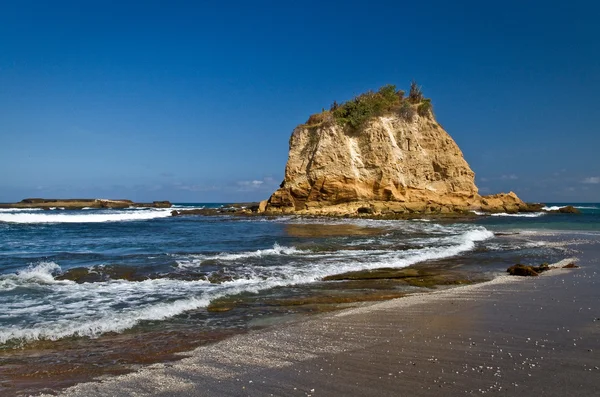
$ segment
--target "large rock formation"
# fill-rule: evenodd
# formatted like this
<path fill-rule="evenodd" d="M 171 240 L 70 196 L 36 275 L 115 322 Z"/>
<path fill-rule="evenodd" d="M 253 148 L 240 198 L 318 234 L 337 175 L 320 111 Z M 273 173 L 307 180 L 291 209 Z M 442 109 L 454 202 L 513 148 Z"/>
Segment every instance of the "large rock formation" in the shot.
<path fill-rule="evenodd" d="M 290 138 L 289 157 L 286 167 L 284 180 L 278 190 L 268 200 L 266 211 L 333 214 L 340 214 L 361 212 L 370 213 L 447 213 L 474 210 L 515 212 L 529 208 L 513 193 L 484 197 L 480 196 L 474 181 L 474 175 L 457 144 L 435 119 L 429 107 L 424 111 L 417 111 L 418 104 L 400 100 L 409 113 L 390 109 L 368 119 L 357 128 L 340 123 L 333 112 L 326 112 L 312 116 L 307 123 L 297 127 Z"/>

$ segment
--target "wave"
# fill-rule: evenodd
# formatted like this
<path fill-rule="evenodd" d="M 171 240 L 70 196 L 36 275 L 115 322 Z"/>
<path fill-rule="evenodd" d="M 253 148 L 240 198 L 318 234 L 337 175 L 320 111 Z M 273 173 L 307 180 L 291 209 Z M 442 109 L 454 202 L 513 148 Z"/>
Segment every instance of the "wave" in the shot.
<path fill-rule="evenodd" d="M 305 251 L 299 250 L 292 246 L 293 247 L 280 246 L 279 244 L 275 243 L 271 249 L 260 250 L 247 252 L 235 253 L 231 253 L 229 254 L 225 253 L 210 257 L 205 258 L 208 259 L 235 260 L 253 257 L 259 257 L 274 255 L 292 255 L 304 253 L 310 251 Z"/>
<path fill-rule="evenodd" d="M 582 209 L 600 209 L 600 207 L 596 206 L 576 206 L 573 208 Z"/>
<path fill-rule="evenodd" d="M 267 261 L 257 261 L 253 264 L 229 265 L 220 270 L 231 276 L 218 283 L 210 283 L 208 277 L 196 280 L 163 278 L 150 279 L 141 281 L 113 280 L 79 284 L 69 280 L 58 280 L 54 277 L 63 272 L 56 262 L 40 262 L 15 273 L 0 276 L 0 292 L 20 287 L 34 292 L 26 294 L 0 294 L 0 343 L 16 343 L 42 339 L 54 340 L 70 336 L 85 337 L 96 337 L 108 332 L 120 332 L 134 327 L 144 321 L 159 321 L 168 319 L 186 312 L 206 307 L 214 300 L 225 296 L 243 293 L 254 293 L 276 287 L 319 282 L 326 276 L 354 271 L 387 267 L 401 268 L 424 261 L 448 258 L 474 249 L 477 242 L 490 239 L 495 235 L 484 227 L 463 226 L 457 227 L 440 227 L 437 245 L 398 251 L 390 250 L 342 250 L 320 253 L 275 244 L 273 248 L 239 253 L 224 253 L 212 256 L 224 261 L 267 256 L 290 256 L 285 260 L 269 265 Z M 429 224 L 422 224 L 433 230 Z"/>
<path fill-rule="evenodd" d="M 563 206 L 545 206 L 541 208 L 543 209 L 541 210 L 548 211 L 557 211 L 565 207 Z"/>
<path fill-rule="evenodd" d="M 57 340 L 66 337 L 74 336 L 85 337 L 95 337 L 108 332 L 120 332 L 133 327 L 142 321 L 163 320 L 200 307 L 208 306 L 208 300 L 192 298 L 168 303 L 158 304 L 138 310 L 129 310 L 122 313 L 106 315 L 100 318 L 81 322 L 58 322 L 44 326 L 16 329 L 0 330 L 0 343 L 4 344 L 12 340 L 30 341 L 39 340 Z"/>
<path fill-rule="evenodd" d="M 503 213 L 494 213 L 490 214 L 491 216 L 504 217 L 515 217 L 532 218 L 539 217 L 545 215 L 545 213 L 543 212 L 538 212 L 534 213 L 519 213 L 515 214 Z"/>
<path fill-rule="evenodd" d="M 40 211 L 43 209 L 39 208 L 0 208 L 0 213 L 3 212 L 25 212 L 36 211 Z"/>
<path fill-rule="evenodd" d="M 69 280 L 61 281 L 55 279 L 54 274 L 60 273 L 61 269 L 59 265 L 51 261 L 47 262 L 43 261 L 35 265 L 30 265 L 28 268 L 18 271 L 14 274 L 4 275 L 0 276 L 0 291 L 5 291 L 14 289 L 21 286 L 43 285 L 47 284 L 72 283 Z"/>
<path fill-rule="evenodd" d="M 312 252 L 307 250 L 299 250 L 294 247 L 280 246 L 279 244 L 275 243 L 271 249 L 267 249 L 252 251 L 248 251 L 236 253 L 222 253 L 215 255 L 208 255 L 196 254 L 186 255 L 184 259 L 176 259 L 179 268 L 192 267 L 200 266 L 203 261 L 213 260 L 228 261 L 234 261 L 242 259 L 257 258 L 261 258 L 266 256 L 291 255 L 299 255 Z"/>
<path fill-rule="evenodd" d="M 480 211 L 477 211 L 473 210 L 471 212 L 479 216 L 484 216 L 507 217 L 513 217 L 532 218 L 539 217 L 546 214 L 544 212 L 528 213 L 519 213 L 515 214 L 511 213 L 488 213 Z M 555 207 L 545 207 L 541 210 L 548 211 L 554 208 Z"/>
<path fill-rule="evenodd" d="M 0 222 L 27 224 L 44 223 L 91 223 L 112 222 L 127 221 L 146 220 L 160 218 L 171 217 L 171 209 L 159 209 L 161 210 L 152 209 L 140 210 L 138 209 L 134 211 L 119 211 L 87 213 L 83 214 L 79 213 L 67 214 L 63 213 L 59 214 L 53 213 L 0 213 Z"/>
<path fill-rule="evenodd" d="M 189 210 L 204 209 L 207 207 L 203 205 L 201 206 L 193 206 L 179 205 L 175 204 L 170 208 L 174 209 L 183 210 Z"/>

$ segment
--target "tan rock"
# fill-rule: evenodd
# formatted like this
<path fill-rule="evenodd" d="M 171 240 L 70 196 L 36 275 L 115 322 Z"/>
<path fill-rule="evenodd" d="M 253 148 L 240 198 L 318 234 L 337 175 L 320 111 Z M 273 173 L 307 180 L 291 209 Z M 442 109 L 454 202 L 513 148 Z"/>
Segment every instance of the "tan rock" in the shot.
<path fill-rule="evenodd" d="M 358 208 L 371 207 L 374 214 L 395 213 L 444 213 L 480 210 L 495 212 L 515 212 L 525 205 L 513 192 L 484 197 L 479 196 L 473 173 L 456 143 L 431 115 L 425 116 L 415 115 L 412 121 L 407 121 L 394 113 L 383 116 L 374 117 L 358 131 L 338 125 L 333 119 L 313 126 L 301 125 L 294 130 L 290 139 L 289 155 L 282 187 L 273 193 L 266 207 L 266 211 L 329 214 L 355 214 Z"/>
<path fill-rule="evenodd" d="M 264 200 L 260 202 L 258 208 L 258 213 L 264 213 L 266 210 L 268 202 L 268 200 Z"/>

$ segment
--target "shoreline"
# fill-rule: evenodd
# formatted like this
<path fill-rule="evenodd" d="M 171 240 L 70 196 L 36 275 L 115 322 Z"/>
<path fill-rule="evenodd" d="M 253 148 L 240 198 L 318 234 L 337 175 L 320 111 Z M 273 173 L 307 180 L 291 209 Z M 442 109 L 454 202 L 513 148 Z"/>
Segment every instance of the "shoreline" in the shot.
<path fill-rule="evenodd" d="M 526 394 L 541 388 L 551 395 L 564 395 L 565 390 L 548 387 L 557 379 L 565 383 L 567 375 L 584 381 L 579 395 L 599 386 L 598 371 L 592 364 L 600 359 L 599 322 L 579 326 L 578 312 L 570 310 L 576 300 L 568 300 L 571 293 L 580 293 L 581 281 L 594 284 L 597 276 L 593 269 L 585 267 L 574 271 L 558 269 L 534 278 L 500 276 L 489 282 L 430 292 L 310 317 L 304 322 L 279 325 L 237 336 L 181 354 L 188 357 L 176 362 L 155 364 L 126 375 L 105 378 L 100 382 L 82 383 L 58 393 L 64 396 L 141 395 L 319 395 L 432 395 L 440 392 L 481 394 L 485 390 Z M 578 368 L 562 367 L 562 359 L 576 360 L 585 359 Z M 547 373 L 547 363 L 561 371 L 557 376 Z M 543 290 L 552 289 L 553 299 L 544 301 Z M 573 321 L 567 322 L 568 317 L 554 315 L 566 309 Z M 547 338 L 556 328 L 559 337 Z M 546 361 L 539 357 L 540 349 L 545 351 Z M 542 323 L 557 323 L 550 327 L 541 327 Z M 589 353 L 576 345 L 589 346 Z M 595 312 L 587 317 L 600 317 L 600 313 Z M 554 345 L 551 350 L 539 346 Z"/>

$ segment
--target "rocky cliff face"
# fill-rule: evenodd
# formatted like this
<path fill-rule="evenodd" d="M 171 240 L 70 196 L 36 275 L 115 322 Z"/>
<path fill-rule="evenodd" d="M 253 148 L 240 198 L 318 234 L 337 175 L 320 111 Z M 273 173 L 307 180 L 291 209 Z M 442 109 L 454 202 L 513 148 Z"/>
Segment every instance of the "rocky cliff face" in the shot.
<path fill-rule="evenodd" d="M 360 128 L 355 129 L 339 125 L 330 114 L 314 124 L 309 123 L 296 127 L 290 139 L 289 156 L 282 185 L 268 200 L 266 210 L 274 212 L 326 213 L 354 213 L 362 211 L 373 213 L 439 212 L 444 213 L 471 210 L 504 211 L 514 212 L 525 208 L 525 204 L 513 193 L 485 198 L 480 196 L 474 182 L 474 175 L 457 144 L 437 122 L 429 111 L 424 115 L 415 114 L 409 119 L 391 112 L 385 115 L 372 118 Z"/>

